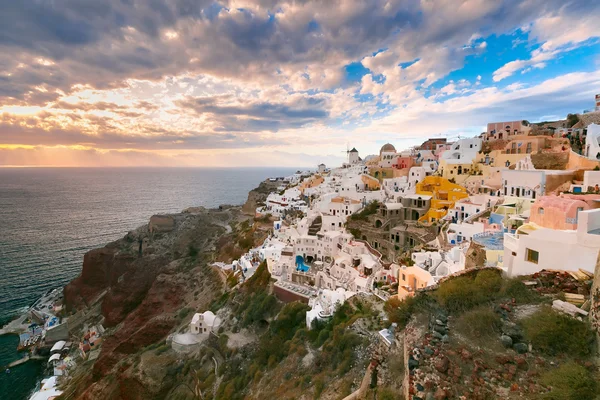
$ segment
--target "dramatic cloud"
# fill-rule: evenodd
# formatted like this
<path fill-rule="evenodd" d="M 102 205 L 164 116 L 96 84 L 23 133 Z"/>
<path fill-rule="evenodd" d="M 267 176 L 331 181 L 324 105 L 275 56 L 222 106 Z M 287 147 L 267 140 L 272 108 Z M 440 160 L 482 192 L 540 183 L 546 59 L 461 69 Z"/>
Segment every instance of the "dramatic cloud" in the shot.
<path fill-rule="evenodd" d="M 225 0 L 221 1 L 199 0 L 23 0 L 3 2 L 0 26 L 0 164 L 56 164 L 63 160 L 84 165 L 178 165 L 218 163 L 218 154 L 231 154 L 248 165 L 281 163 L 283 158 L 307 165 L 318 159 L 340 162 L 347 142 L 364 152 L 375 152 L 383 141 L 392 141 L 401 146 L 414 144 L 431 134 L 477 133 L 488 119 L 530 119 L 578 111 L 591 103 L 597 76 L 597 59 L 592 57 L 587 67 L 553 70 L 555 63 L 576 50 L 598 51 L 600 4 L 583 0 L 424 0 L 420 2 L 405 0 Z"/>

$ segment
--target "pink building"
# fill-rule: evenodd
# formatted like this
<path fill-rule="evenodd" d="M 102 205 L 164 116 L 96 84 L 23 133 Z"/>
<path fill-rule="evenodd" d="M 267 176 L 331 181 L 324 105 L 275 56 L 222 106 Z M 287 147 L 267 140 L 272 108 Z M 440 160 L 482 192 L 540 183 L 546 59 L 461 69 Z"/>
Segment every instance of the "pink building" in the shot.
<path fill-rule="evenodd" d="M 551 229 L 564 230 L 577 230 L 578 216 L 580 211 L 590 210 L 590 206 L 582 200 L 564 197 L 552 196 L 543 196 L 538 198 L 531 207 L 530 214 L 530 221 L 540 226 Z"/>
<path fill-rule="evenodd" d="M 403 157 L 401 156 L 396 159 L 394 164 L 393 165 L 394 168 L 401 169 L 409 169 L 414 166 L 415 163 L 413 157 L 407 156 Z"/>
<path fill-rule="evenodd" d="M 504 122 L 488 123 L 487 128 L 486 134 L 484 136 L 484 140 L 507 139 L 512 136 L 519 135 L 528 134 L 531 128 L 522 124 L 522 121 L 507 121 L 509 122 Z"/>
<path fill-rule="evenodd" d="M 588 204 L 589 208 L 593 209 L 600 208 L 600 194 L 569 194 L 563 193 L 565 194 L 561 194 L 561 197 L 570 199 L 579 200 L 580 200 Z"/>

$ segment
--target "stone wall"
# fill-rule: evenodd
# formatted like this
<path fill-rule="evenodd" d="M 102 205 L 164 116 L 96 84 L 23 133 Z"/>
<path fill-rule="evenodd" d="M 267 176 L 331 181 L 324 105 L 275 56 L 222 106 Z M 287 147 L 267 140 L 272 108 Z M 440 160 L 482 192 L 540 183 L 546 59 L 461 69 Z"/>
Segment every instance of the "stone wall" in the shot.
<path fill-rule="evenodd" d="M 308 304 L 309 299 L 306 297 L 294 292 L 285 289 L 276 285 L 273 287 L 273 292 L 277 298 L 281 301 L 285 303 L 291 303 L 289 302 L 299 301 Z"/>
<path fill-rule="evenodd" d="M 597 342 L 598 350 L 600 353 L 600 255 L 599 253 L 595 268 L 594 279 L 591 291 L 590 302 L 591 300 L 590 315 L 590 320 L 592 327 L 595 331 L 597 336 Z"/>

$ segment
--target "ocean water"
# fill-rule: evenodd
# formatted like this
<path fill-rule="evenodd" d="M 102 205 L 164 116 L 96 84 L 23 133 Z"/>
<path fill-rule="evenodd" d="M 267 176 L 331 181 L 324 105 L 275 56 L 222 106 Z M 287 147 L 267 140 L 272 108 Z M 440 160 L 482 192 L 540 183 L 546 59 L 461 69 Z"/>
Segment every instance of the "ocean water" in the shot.
<path fill-rule="evenodd" d="M 288 175 L 296 171 L 288 168 L 238 168 L 234 169 L 176 168 L 95 168 L 91 169 L 47 168 L 0 169 L 0 326 L 21 312 L 47 291 L 64 285 L 80 273 L 83 255 L 87 251 L 124 236 L 128 231 L 146 223 L 151 215 L 159 213 L 178 212 L 190 206 L 216 207 L 221 204 L 241 204 L 246 201 L 247 193 L 267 177 Z M 0 370 L 0 398 L 14 400 L 26 399 L 41 378 L 43 367 L 40 363 L 29 362 L 12 370 L 9 375 Z M 16 352 L 17 337 L 0 336 L 0 367 L 20 357 Z"/>

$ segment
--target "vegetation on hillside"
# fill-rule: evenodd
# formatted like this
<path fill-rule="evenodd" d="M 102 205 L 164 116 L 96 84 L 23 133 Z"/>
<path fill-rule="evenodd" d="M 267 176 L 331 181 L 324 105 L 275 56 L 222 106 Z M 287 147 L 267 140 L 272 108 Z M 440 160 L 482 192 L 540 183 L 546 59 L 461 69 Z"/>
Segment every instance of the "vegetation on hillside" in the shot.
<path fill-rule="evenodd" d="M 378 211 L 379 207 L 379 202 L 377 201 L 372 201 L 369 203 L 360 211 L 351 215 L 350 219 L 356 221 L 362 221 L 366 220 L 368 216 L 375 214 Z"/>
<path fill-rule="evenodd" d="M 364 339 L 348 328 L 357 318 L 369 316 L 374 311 L 360 303 L 354 306 L 347 303 L 338 308 L 331 320 L 325 323 L 315 323 L 310 331 L 306 327 L 306 313 L 309 308 L 304 303 L 293 302 L 285 305 L 261 337 L 257 347 L 248 353 L 234 354 L 227 361 L 223 370 L 223 379 L 215 395 L 215 399 L 241 399 L 246 397 L 248 388 L 262 379 L 264 375 L 275 369 L 284 359 L 291 360 L 294 356 L 304 357 L 310 349 L 317 354 L 311 367 L 297 383 L 306 389 L 311 387 L 316 394 L 324 390 L 324 377 L 331 379 L 344 376 L 356 363 L 356 348 L 364 344 Z"/>
<path fill-rule="evenodd" d="M 591 354 L 594 335 L 585 322 L 577 320 L 573 318 L 556 312 L 547 306 L 543 308 L 523 321 L 523 325 L 526 337 L 532 344 L 537 349 L 548 355 L 556 355 L 560 354 L 583 357 Z"/>
<path fill-rule="evenodd" d="M 550 391 L 540 396 L 540 400 L 571 400 L 594 399 L 598 394 L 599 386 L 597 381 L 590 371 L 584 367 L 572 361 L 570 361 L 557 368 L 551 370 L 542 375 L 541 380 L 542 384 L 550 388 Z"/>

